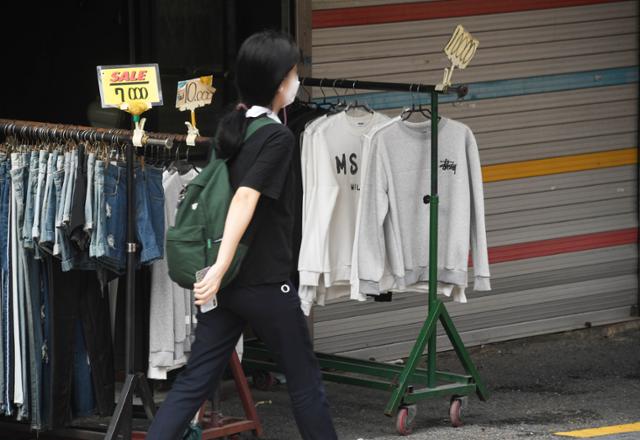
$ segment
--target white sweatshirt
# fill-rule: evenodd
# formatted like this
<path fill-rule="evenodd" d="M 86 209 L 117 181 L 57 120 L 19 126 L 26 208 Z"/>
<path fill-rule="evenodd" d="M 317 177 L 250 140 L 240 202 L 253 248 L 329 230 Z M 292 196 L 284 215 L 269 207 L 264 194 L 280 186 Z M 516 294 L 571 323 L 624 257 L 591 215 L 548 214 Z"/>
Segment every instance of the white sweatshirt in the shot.
<path fill-rule="evenodd" d="M 352 298 L 361 299 L 363 294 L 374 294 L 393 289 L 406 289 L 428 280 L 429 218 L 429 205 L 423 204 L 423 197 L 430 192 L 430 123 L 409 123 L 397 118 L 371 134 L 367 150 L 366 168 L 362 184 L 360 213 L 354 260 L 358 260 L 354 273 L 359 282 L 352 293 Z M 471 246 L 475 275 L 474 290 L 491 290 L 484 215 L 484 203 L 481 170 L 477 145 L 471 131 L 466 125 L 443 117 L 439 124 L 439 183 L 438 272 L 439 290 L 446 294 L 463 295 L 467 282 L 467 271 L 469 251 Z"/>
<path fill-rule="evenodd" d="M 298 267 L 300 274 L 300 287 L 299 292 L 305 313 L 309 311 L 319 291 L 329 296 L 332 292 L 324 289 L 316 290 L 319 284 L 329 287 L 349 284 L 351 269 L 351 254 L 355 231 L 355 218 L 359 199 L 361 162 L 363 135 L 378 125 L 387 121 L 389 117 L 378 113 L 355 116 L 344 113 L 323 117 L 308 126 L 303 136 L 302 160 L 304 197 L 303 204 L 303 225 L 301 246 Z M 333 291 L 335 295 L 348 296 L 350 291 L 347 287 Z M 324 296 L 318 303 L 324 303 Z"/>

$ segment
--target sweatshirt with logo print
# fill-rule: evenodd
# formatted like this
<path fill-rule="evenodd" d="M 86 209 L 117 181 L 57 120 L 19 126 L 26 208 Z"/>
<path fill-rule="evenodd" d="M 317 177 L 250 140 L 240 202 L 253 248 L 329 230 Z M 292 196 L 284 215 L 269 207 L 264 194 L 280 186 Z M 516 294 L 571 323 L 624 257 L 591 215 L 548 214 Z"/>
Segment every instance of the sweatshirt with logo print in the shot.
<path fill-rule="evenodd" d="M 360 177 L 363 135 L 390 119 L 381 113 L 367 113 L 363 115 L 353 115 L 343 112 L 322 118 L 316 124 L 312 123 L 305 132 L 303 139 L 302 162 L 304 195 L 302 240 L 298 265 L 300 276 L 300 294 L 303 311 L 308 315 L 312 302 L 324 303 L 325 297 L 348 296 L 351 270 L 351 255 L 355 231 L 356 212 L 360 195 Z M 324 289 L 336 286 L 348 286 L 332 293 Z M 322 296 L 317 298 L 319 292 Z"/>
<path fill-rule="evenodd" d="M 352 298 L 356 299 L 357 295 L 375 294 L 394 289 L 406 289 L 428 280 L 429 228 L 429 205 L 423 203 L 423 198 L 430 192 L 430 122 L 412 123 L 397 118 L 371 134 L 368 142 L 366 168 L 361 185 L 360 206 L 354 253 L 356 295 L 352 292 Z M 438 231 L 438 283 L 456 286 L 464 291 L 466 286 L 469 250 L 472 254 L 474 270 L 474 291 L 486 291 L 491 289 L 485 224 L 483 186 L 478 148 L 472 132 L 465 124 L 444 117 L 439 121 L 438 168 L 439 214 Z"/>

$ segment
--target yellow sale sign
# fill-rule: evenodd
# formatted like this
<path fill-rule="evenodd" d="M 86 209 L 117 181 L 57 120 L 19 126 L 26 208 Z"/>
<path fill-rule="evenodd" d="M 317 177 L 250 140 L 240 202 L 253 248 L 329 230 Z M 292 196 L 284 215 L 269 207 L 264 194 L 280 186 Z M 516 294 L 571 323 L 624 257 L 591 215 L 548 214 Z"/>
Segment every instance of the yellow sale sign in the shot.
<path fill-rule="evenodd" d="M 102 107 L 114 107 L 119 108 L 124 103 L 130 103 L 136 101 L 141 101 L 146 102 L 153 106 L 163 105 L 163 101 L 158 64 L 142 64 L 140 65 L 97 66 L 97 71 Z"/>

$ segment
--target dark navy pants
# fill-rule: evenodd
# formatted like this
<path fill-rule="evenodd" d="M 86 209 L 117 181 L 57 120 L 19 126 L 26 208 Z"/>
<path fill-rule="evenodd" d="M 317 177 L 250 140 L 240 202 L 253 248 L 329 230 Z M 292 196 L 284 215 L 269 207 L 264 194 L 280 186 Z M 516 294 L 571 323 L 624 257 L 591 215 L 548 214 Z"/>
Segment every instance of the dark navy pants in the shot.
<path fill-rule="evenodd" d="M 207 313 L 199 313 L 195 340 L 186 368 L 177 378 L 172 389 L 156 415 L 147 435 L 147 440 L 179 440 L 188 424 L 220 379 L 230 359 L 231 354 L 246 323 L 250 324 L 254 332 L 268 347 L 279 363 L 285 374 L 296 422 L 302 438 L 306 440 L 332 440 L 337 438 L 329 411 L 318 363 L 314 354 L 305 318 L 300 308 L 300 302 L 297 292 L 289 282 L 246 287 L 227 287 L 218 293 L 218 307 Z"/>

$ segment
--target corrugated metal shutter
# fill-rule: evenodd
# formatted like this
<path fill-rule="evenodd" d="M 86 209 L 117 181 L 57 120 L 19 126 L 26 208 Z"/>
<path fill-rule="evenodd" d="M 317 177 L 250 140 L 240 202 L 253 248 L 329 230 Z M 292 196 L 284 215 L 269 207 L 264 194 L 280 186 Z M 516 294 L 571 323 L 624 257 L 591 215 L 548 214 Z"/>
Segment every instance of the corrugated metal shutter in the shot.
<path fill-rule="evenodd" d="M 313 73 L 315 77 L 368 79 L 386 81 L 437 83 L 447 62 L 441 51 L 455 25 L 461 23 L 482 43 L 468 70 L 454 72 L 454 82 L 469 84 L 470 94 L 463 102 L 450 98 L 440 107 L 443 114 L 468 124 L 477 136 L 483 168 L 493 291 L 486 293 L 469 292 L 467 304 L 448 303 L 448 308 L 467 346 L 630 319 L 638 300 L 637 247 L 638 217 L 637 193 L 638 91 L 638 3 L 633 1 L 616 2 L 589 0 L 482 2 L 467 0 L 409 2 L 374 0 L 350 1 L 314 0 Z M 318 351 L 385 360 L 407 356 L 427 312 L 425 293 L 396 294 L 392 303 L 358 303 L 346 300 L 315 308 L 315 344 Z M 388 114 L 395 115 L 412 100 L 406 93 L 365 93 L 361 98 Z M 440 332 L 440 350 L 449 348 L 447 337 Z M 329 86 L 324 93 L 333 95 Z"/>

